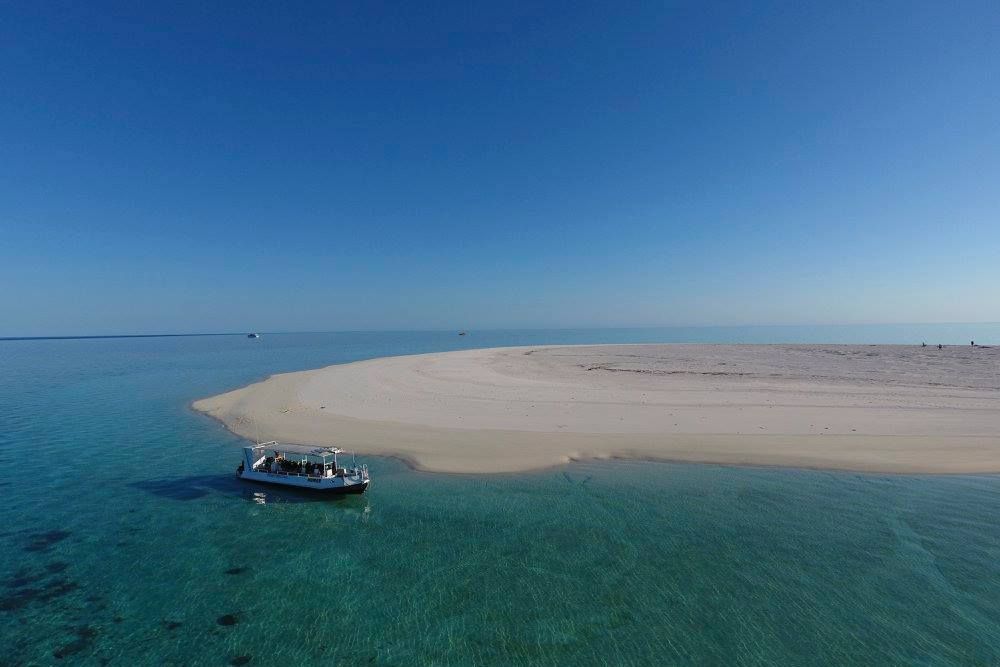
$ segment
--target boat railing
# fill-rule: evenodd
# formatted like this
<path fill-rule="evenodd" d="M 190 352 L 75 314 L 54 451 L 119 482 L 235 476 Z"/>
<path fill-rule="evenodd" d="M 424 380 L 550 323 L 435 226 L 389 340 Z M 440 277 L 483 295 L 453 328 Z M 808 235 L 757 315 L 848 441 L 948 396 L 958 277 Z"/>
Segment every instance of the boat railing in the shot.
<path fill-rule="evenodd" d="M 318 474 L 294 472 L 279 470 L 273 471 L 265 467 L 258 472 L 265 472 L 271 474 L 286 476 L 309 477 L 321 478 L 326 475 Z"/>
<path fill-rule="evenodd" d="M 321 479 L 328 476 L 324 474 L 317 474 L 294 472 L 280 470 L 274 471 L 270 470 L 265 467 L 260 467 L 254 466 L 256 471 L 270 474 Z M 357 468 L 353 471 L 343 468 L 338 468 L 331 477 L 344 477 L 356 475 L 360 475 L 364 479 L 368 479 L 368 469 L 366 464 Z"/>

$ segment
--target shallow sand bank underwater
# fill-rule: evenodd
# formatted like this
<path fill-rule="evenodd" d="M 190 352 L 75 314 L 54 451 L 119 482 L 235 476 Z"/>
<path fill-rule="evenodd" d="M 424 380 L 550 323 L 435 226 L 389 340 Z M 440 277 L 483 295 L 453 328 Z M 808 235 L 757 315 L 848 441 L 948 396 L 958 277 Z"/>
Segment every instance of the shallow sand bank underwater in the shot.
<path fill-rule="evenodd" d="M 514 347 L 383 358 L 270 377 L 262 382 L 193 403 L 193 408 L 215 417 L 240 436 L 300 444 L 337 445 L 362 454 L 397 456 L 419 469 L 444 472 L 489 473 L 530 470 L 588 458 L 637 458 L 731 464 L 771 465 L 898 473 L 955 473 L 1000 472 L 1000 348 L 818 345 L 691 345 L 672 344 Z"/>

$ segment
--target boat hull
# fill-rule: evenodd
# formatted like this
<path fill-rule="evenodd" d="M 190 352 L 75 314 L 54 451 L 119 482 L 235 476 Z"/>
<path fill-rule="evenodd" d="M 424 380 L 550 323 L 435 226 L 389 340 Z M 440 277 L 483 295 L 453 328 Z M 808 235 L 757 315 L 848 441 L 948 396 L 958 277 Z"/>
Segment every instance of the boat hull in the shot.
<path fill-rule="evenodd" d="M 368 479 L 345 477 L 311 477 L 257 472 L 237 472 L 238 477 L 242 480 L 311 491 L 327 495 L 363 494 L 371 483 Z"/>

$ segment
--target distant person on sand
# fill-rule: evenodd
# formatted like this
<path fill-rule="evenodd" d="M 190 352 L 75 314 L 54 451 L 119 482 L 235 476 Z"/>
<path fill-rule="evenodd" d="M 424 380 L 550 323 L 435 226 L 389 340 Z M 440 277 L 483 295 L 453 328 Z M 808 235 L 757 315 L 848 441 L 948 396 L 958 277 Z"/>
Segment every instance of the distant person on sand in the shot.
<path fill-rule="evenodd" d="M 970 346 L 975 346 L 975 344 L 974 340 L 972 341 L 970 341 Z"/>
<path fill-rule="evenodd" d="M 942 344 L 938 344 L 937 346 L 939 350 L 943 348 Z"/>

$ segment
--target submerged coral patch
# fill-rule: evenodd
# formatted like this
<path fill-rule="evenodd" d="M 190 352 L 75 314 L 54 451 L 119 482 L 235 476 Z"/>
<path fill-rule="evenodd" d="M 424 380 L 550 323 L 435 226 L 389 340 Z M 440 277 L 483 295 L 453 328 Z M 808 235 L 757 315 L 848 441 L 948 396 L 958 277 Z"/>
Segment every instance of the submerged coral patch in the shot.
<path fill-rule="evenodd" d="M 11 578 L 7 580 L 6 584 L 8 588 L 17 588 L 22 587 L 40 580 L 42 578 L 40 575 L 32 573 L 30 570 L 22 568 L 15 573 Z"/>
<path fill-rule="evenodd" d="M 60 647 L 53 652 L 53 656 L 58 659 L 63 659 L 81 652 L 89 648 L 93 642 L 93 639 L 97 636 L 98 632 L 95 628 L 88 626 L 82 626 L 74 630 L 76 634 L 76 639 Z"/>
<path fill-rule="evenodd" d="M 62 541 L 70 536 L 71 532 L 60 530 L 47 531 L 47 532 L 30 535 L 28 544 L 23 549 L 28 552 L 40 552 L 49 550 L 55 544 Z"/>
<path fill-rule="evenodd" d="M 21 577 L 10 580 L 10 584 L 19 583 L 18 587 L 9 584 L 9 588 L 14 588 L 13 592 L 0 598 L 0 611 L 13 611 L 24 607 L 33 602 L 48 602 L 71 592 L 79 588 L 78 583 L 62 578 L 56 578 L 42 586 L 26 586 L 27 583 L 37 581 L 39 577 Z"/>

